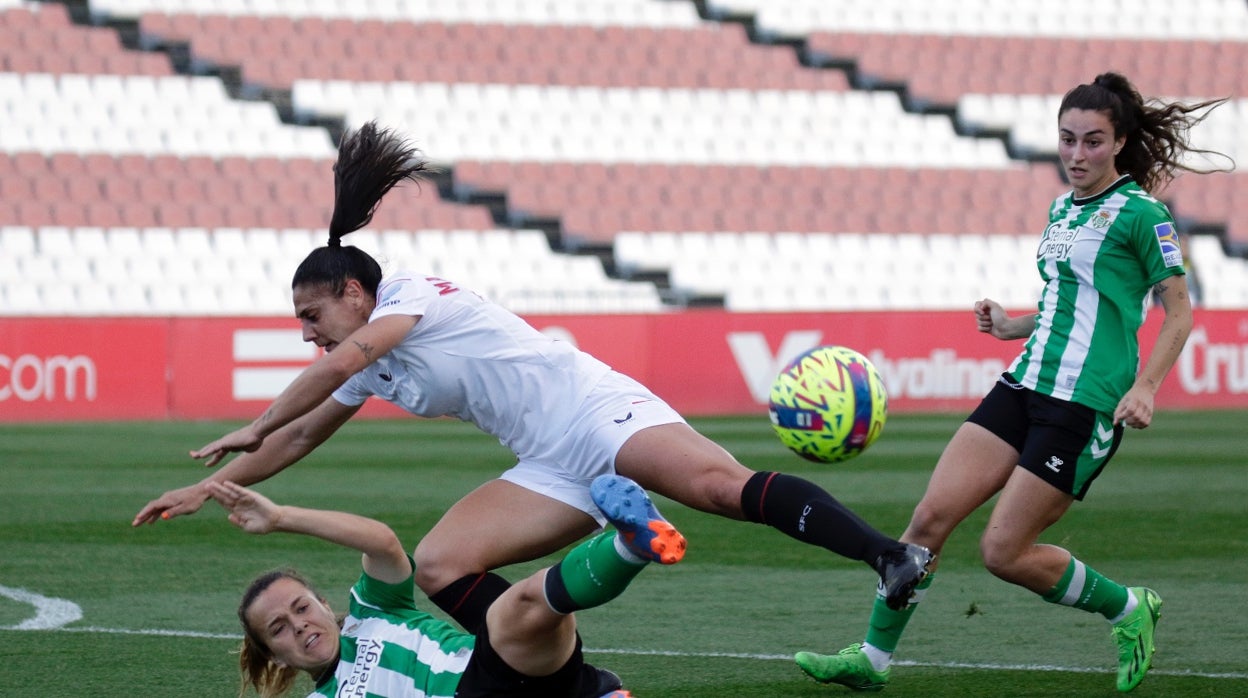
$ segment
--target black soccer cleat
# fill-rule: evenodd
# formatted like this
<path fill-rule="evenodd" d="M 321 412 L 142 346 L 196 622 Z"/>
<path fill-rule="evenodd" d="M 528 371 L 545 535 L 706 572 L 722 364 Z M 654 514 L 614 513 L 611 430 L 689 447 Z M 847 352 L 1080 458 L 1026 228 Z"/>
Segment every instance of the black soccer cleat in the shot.
<path fill-rule="evenodd" d="M 915 587 L 928 575 L 928 568 L 933 559 L 931 551 L 926 547 L 914 544 L 904 544 L 904 548 L 894 549 L 880 555 L 873 566 L 880 577 L 878 592 L 883 595 L 887 606 L 893 610 L 902 610 L 910 604 Z"/>
<path fill-rule="evenodd" d="M 619 676 L 610 670 L 597 668 L 587 663 L 582 666 L 582 674 L 580 684 L 577 693 L 577 698 L 599 698 L 618 690 L 622 689 L 622 681 Z"/>

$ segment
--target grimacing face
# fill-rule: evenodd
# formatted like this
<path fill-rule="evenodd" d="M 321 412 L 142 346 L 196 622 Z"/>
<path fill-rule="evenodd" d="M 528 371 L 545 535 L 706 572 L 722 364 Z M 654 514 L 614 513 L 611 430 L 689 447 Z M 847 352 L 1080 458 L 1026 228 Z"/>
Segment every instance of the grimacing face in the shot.
<path fill-rule="evenodd" d="M 296 317 L 301 322 L 303 340 L 314 343 L 330 352 L 351 333 L 367 324 L 374 303 L 358 282 L 353 279 L 348 281 L 341 296 L 335 296 L 327 285 L 314 284 L 297 286 L 291 291 Z"/>
<path fill-rule="evenodd" d="M 283 577 L 273 582 L 269 587 L 259 594 L 245 613 L 246 620 L 253 633 L 262 639 L 277 663 L 315 675 L 328 666 L 337 663 L 339 656 L 339 628 L 333 612 L 311 589 L 294 579 Z"/>
<path fill-rule="evenodd" d="M 1059 154 L 1063 167 L 1076 197 L 1083 198 L 1102 192 L 1120 176 L 1113 162 L 1117 153 L 1125 142 L 1125 135 L 1115 138 L 1113 126 L 1107 114 L 1101 111 L 1078 109 L 1068 109 L 1059 116 Z"/>

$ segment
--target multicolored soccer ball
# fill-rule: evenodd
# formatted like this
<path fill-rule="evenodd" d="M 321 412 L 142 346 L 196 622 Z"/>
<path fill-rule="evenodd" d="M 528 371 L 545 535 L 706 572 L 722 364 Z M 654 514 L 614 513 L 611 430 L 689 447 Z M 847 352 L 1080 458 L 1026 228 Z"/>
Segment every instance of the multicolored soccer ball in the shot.
<path fill-rule="evenodd" d="M 876 367 L 861 353 L 842 346 L 821 346 L 803 353 L 790 363 L 777 377 L 770 391 L 769 413 L 774 428 L 783 444 L 805 459 L 823 463 L 841 462 L 857 456 L 872 444 L 881 434 L 887 417 L 887 392 Z"/>

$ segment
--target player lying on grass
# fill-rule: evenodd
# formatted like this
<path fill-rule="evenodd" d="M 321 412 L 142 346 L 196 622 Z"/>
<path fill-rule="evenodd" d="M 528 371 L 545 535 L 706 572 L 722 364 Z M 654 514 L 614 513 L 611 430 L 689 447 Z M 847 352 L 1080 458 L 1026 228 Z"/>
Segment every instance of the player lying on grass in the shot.
<path fill-rule="evenodd" d="M 238 611 L 245 635 L 239 661 L 244 680 L 241 695 L 251 687 L 264 697 L 283 695 L 292 688 L 299 672 L 306 672 L 316 684 L 312 696 L 363 695 L 381 697 L 623 698 L 629 695 L 615 675 L 585 664 L 573 612 L 603 604 L 617 596 L 650 561 L 673 565 L 685 555 L 685 540 L 657 511 L 642 488 L 625 478 L 609 475 L 594 480 L 592 498 L 617 530 L 604 532 L 575 547 L 560 563 L 512 585 L 488 609 L 484 625 L 475 637 L 418 609 L 414 603 L 413 562 L 393 530 L 379 521 L 347 513 L 277 505 L 262 495 L 229 481 L 208 485 L 209 495 L 229 511 L 229 521 L 251 534 L 264 534 L 276 531 L 309 535 L 361 551 L 363 572 L 351 592 L 347 615 L 340 623 L 324 598 L 293 571 L 272 571 L 257 578 L 246 590 Z"/>
<path fill-rule="evenodd" d="M 415 549 L 416 585 L 465 628 L 471 628 L 507 584 L 493 569 L 551 554 L 596 531 L 605 522 L 589 497 L 589 484 L 598 475 L 617 473 L 638 482 L 645 489 L 702 511 L 767 525 L 798 540 L 869 565 L 879 575 L 889 607 L 906 606 L 932 555 L 924 547 L 904 544 L 876 530 L 813 481 L 781 473 L 753 471 L 694 429 L 671 407 L 643 385 L 569 343 L 546 336 L 513 313 L 449 279 L 398 270 L 384 278 L 380 264 L 361 248 L 342 244 L 342 237 L 367 225 L 386 192 L 403 180 L 419 180 L 427 168 L 418 151 L 392 132 L 369 123 L 343 137 L 335 167 L 335 200 L 327 244 L 310 252 L 296 269 L 291 286 L 295 313 L 307 341 L 327 350 L 289 385 L 255 421 L 190 453 L 211 467 L 233 452 L 238 456 L 196 484 L 166 492 L 143 507 L 134 518 L 134 526 L 195 512 L 207 499 L 206 483 L 227 479 L 247 486 L 265 480 L 306 456 L 341 428 L 374 395 L 420 417 L 457 417 L 492 435 L 516 454 L 517 464 L 454 504 Z"/>

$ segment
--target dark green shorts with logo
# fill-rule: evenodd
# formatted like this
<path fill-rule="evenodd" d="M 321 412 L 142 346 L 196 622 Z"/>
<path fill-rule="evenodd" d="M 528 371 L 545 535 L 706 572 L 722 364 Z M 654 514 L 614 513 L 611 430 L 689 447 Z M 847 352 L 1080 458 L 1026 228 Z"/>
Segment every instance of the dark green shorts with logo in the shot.
<path fill-rule="evenodd" d="M 1008 374 L 1004 374 L 967 420 L 984 427 L 1011 445 L 1020 453 L 1019 465 L 1061 490 L 1082 501 L 1091 484 L 1115 453 L 1122 439 L 1124 426 L 1113 424 L 1112 414 L 1099 412 L 1087 406 L 1040 394 L 1015 382 Z"/>

